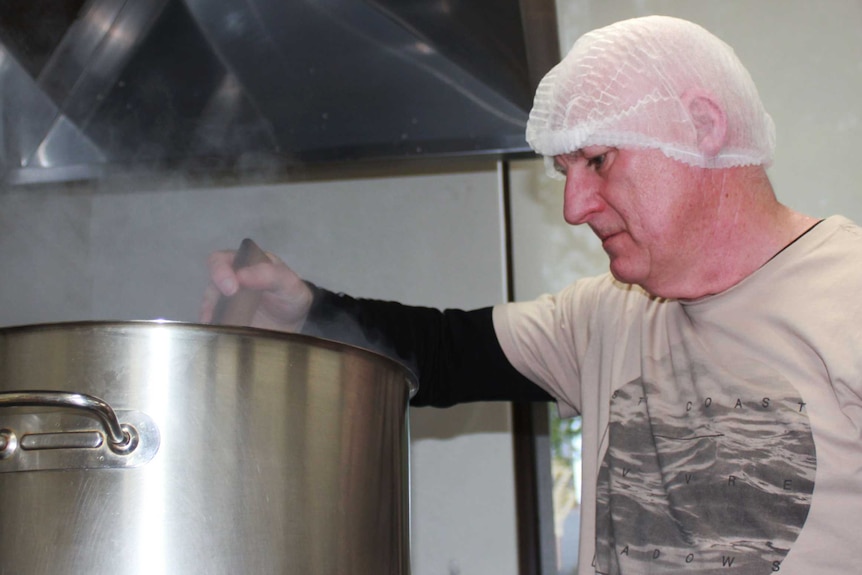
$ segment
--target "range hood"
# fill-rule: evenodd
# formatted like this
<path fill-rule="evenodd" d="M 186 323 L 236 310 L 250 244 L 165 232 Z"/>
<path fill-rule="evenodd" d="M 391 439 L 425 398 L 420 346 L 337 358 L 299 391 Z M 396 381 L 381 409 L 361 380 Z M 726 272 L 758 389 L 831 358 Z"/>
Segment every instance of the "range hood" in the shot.
<path fill-rule="evenodd" d="M 477 155 L 514 155 L 528 153 L 523 133 L 536 83 L 559 57 L 554 0 L 63 0 L 6 0 L 0 4 L 0 180 L 6 185 L 91 178 L 121 170 L 166 170 L 250 172 L 274 165 L 287 172 L 295 167 L 405 158 Z"/>

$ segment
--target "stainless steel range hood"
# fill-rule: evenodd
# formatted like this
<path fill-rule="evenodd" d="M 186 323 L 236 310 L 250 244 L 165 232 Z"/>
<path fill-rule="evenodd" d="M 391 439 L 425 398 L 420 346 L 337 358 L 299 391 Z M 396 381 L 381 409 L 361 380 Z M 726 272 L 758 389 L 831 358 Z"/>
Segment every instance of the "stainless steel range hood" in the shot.
<path fill-rule="evenodd" d="M 90 178 L 120 170 L 165 170 L 250 172 L 274 165 L 285 171 L 301 166 L 400 158 L 527 153 L 523 134 L 535 84 L 559 56 L 553 0 L 67 0 L 7 0 L 0 4 L 0 180 L 8 184 Z"/>

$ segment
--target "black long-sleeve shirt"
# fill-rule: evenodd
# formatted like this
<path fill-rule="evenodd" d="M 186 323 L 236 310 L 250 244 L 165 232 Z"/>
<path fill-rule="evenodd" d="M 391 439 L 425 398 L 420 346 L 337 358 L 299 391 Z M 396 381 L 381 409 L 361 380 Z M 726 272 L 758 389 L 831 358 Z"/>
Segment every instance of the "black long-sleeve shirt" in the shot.
<path fill-rule="evenodd" d="M 550 395 L 518 372 L 505 357 L 495 334 L 491 307 L 469 311 L 448 309 L 443 311 L 426 307 L 408 306 L 395 302 L 355 298 L 342 294 L 337 294 L 310 284 L 314 294 L 314 300 L 303 333 L 355 345 L 381 353 L 400 362 L 416 374 L 419 380 L 419 390 L 410 403 L 415 406 L 447 407 L 460 403 L 479 401 L 552 401 Z"/>

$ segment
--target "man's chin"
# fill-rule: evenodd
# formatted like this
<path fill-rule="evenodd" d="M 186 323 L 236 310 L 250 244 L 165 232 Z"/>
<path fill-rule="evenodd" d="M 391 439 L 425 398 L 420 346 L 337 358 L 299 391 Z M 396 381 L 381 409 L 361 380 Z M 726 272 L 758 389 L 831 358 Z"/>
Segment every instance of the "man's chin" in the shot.
<path fill-rule="evenodd" d="M 616 280 L 624 283 L 631 284 L 637 283 L 633 277 L 634 274 L 616 258 L 611 258 L 610 266 L 609 268 L 612 275 Z"/>
<path fill-rule="evenodd" d="M 610 267 L 610 274 L 618 281 L 625 284 L 640 286 L 649 292 L 649 291 L 644 284 L 646 278 L 645 274 L 637 272 L 612 260 Z"/>

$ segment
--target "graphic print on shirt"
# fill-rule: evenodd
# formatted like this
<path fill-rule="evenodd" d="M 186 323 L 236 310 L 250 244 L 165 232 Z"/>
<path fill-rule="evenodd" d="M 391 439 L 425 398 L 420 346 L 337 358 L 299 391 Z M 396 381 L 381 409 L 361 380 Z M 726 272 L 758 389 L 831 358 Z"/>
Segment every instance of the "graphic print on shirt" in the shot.
<path fill-rule="evenodd" d="M 595 568 L 596 574 L 663 573 L 756 575 L 780 572 L 781 564 L 801 530 L 810 509 L 816 466 L 815 448 L 805 404 L 795 387 L 778 374 L 742 360 L 727 368 L 691 357 L 691 350 L 676 349 L 662 361 L 644 361 L 642 377 L 623 386 L 612 395 L 606 453 L 598 477 Z"/>

